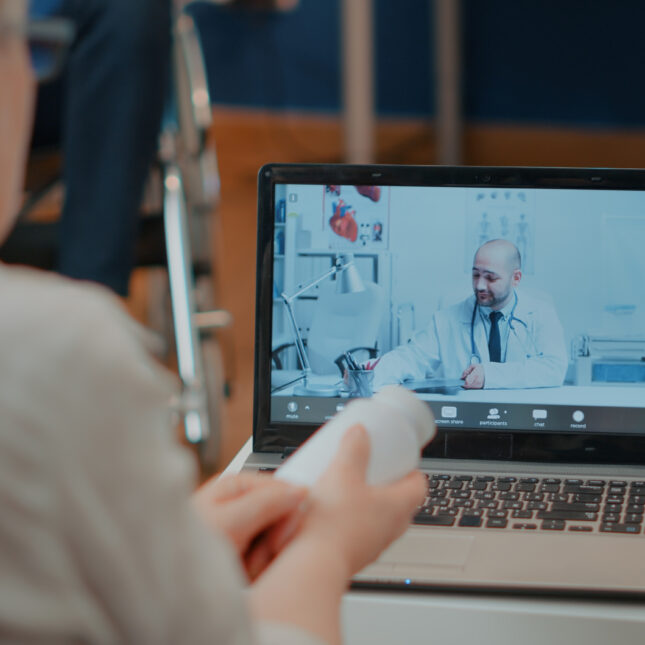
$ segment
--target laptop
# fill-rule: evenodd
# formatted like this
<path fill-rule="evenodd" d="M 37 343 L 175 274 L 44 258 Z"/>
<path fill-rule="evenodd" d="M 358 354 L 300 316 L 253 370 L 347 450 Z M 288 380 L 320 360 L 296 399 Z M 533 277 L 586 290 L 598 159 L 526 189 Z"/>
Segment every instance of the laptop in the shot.
<path fill-rule="evenodd" d="M 387 383 L 402 383 L 428 404 L 436 417 L 438 434 L 422 453 L 419 466 L 427 476 L 427 496 L 406 533 L 352 581 L 356 587 L 632 597 L 645 597 L 645 522 L 645 206 L 645 170 L 321 165 L 273 165 L 260 169 L 259 186 L 253 452 L 244 468 L 276 469 L 312 433 L 356 397 L 367 397 Z M 486 317 L 492 309 L 503 312 L 501 323 Z"/>

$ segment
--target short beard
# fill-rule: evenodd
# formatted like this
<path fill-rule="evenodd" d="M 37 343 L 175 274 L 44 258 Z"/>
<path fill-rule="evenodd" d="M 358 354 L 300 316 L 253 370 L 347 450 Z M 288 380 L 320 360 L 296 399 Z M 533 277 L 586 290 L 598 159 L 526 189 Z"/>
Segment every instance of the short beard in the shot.
<path fill-rule="evenodd" d="M 493 297 L 491 301 L 481 306 L 485 306 L 491 309 L 496 310 L 502 309 L 508 301 L 513 290 L 509 290 L 503 297 Z M 479 298 L 477 301 L 479 302 Z M 477 291 L 476 296 L 477 298 Z"/>

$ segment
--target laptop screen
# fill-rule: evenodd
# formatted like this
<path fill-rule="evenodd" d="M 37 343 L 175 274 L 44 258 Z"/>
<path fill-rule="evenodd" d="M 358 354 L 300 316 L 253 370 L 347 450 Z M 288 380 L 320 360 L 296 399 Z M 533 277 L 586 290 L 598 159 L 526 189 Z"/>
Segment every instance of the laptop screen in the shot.
<path fill-rule="evenodd" d="M 610 186 L 598 189 L 589 171 L 586 181 L 504 181 L 470 175 L 462 182 L 424 181 L 411 185 L 397 169 L 389 182 L 333 182 L 333 173 L 317 182 L 274 181 L 271 193 L 271 301 L 269 425 L 318 427 L 354 398 L 369 396 L 385 385 L 396 382 L 416 392 L 432 409 L 439 427 L 449 432 L 626 435 L 645 435 L 645 190 L 616 188 L 603 177 L 595 180 Z"/>

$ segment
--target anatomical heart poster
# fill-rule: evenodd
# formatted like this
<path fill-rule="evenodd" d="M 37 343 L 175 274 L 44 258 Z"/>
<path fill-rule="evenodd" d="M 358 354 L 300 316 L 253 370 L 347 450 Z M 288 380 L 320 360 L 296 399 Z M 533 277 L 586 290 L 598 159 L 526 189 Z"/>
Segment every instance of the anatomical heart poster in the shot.
<path fill-rule="evenodd" d="M 330 249 L 341 250 L 383 250 L 388 248 L 389 228 L 390 187 L 376 186 L 329 185 L 324 187 L 323 198 L 322 226 L 327 238 Z"/>

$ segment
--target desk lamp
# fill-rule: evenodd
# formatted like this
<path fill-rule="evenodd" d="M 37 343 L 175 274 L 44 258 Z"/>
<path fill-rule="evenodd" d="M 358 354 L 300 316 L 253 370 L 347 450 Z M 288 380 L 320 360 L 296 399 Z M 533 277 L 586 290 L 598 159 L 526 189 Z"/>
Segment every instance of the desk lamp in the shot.
<path fill-rule="evenodd" d="M 366 289 L 355 265 L 353 253 L 337 254 L 334 265 L 322 275 L 303 285 L 299 285 L 296 291 L 291 296 L 283 292 L 281 297 L 286 307 L 293 332 L 295 345 L 299 361 L 302 367 L 302 375 L 296 379 L 304 382 L 295 388 L 295 394 L 301 394 L 319 396 L 333 396 L 339 391 L 336 386 L 313 384 L 309 383 L 309 377 L 312 371 L 305 346 L 297 323 L 293 306 L 293 302 L 310 289 L 328 278 L 338 274 L 336 282 L 336 292 L 344 294 L 361 292 Z"/>

